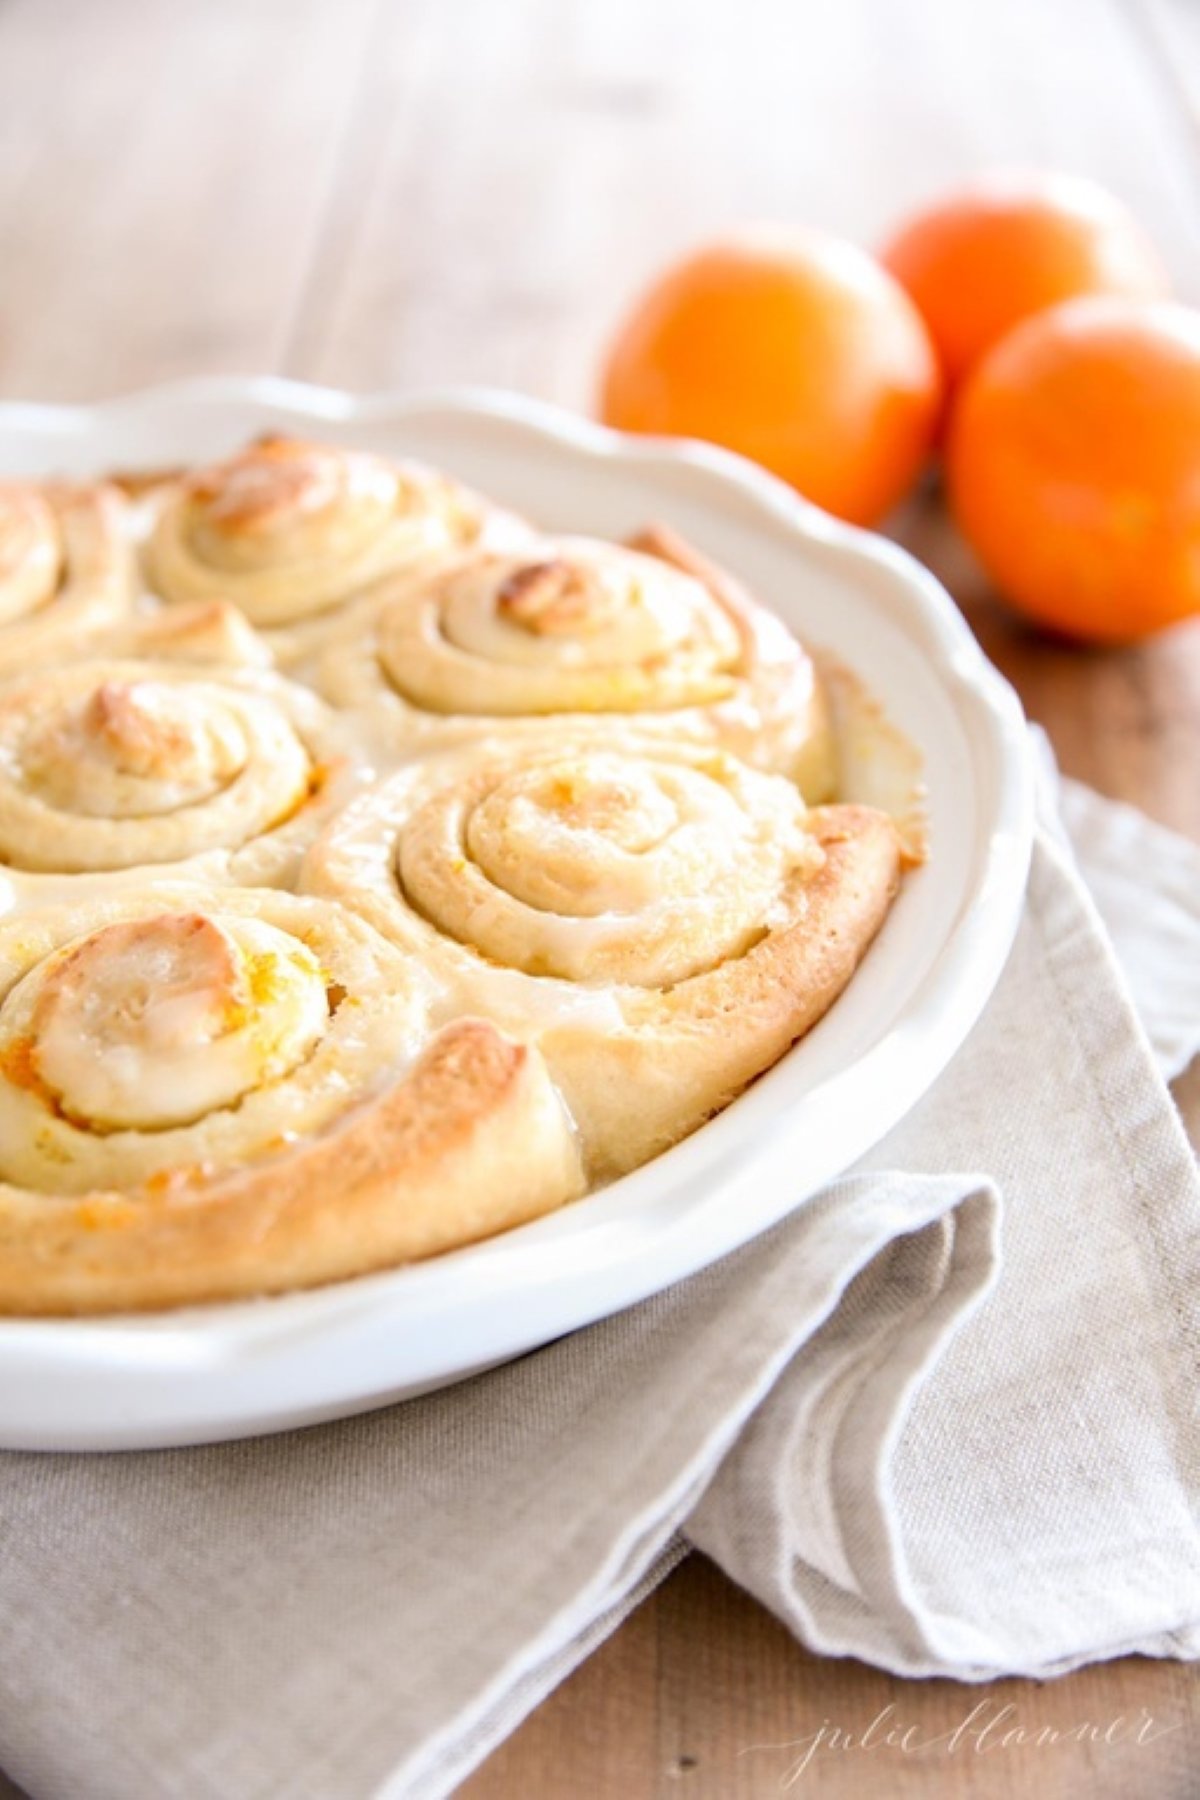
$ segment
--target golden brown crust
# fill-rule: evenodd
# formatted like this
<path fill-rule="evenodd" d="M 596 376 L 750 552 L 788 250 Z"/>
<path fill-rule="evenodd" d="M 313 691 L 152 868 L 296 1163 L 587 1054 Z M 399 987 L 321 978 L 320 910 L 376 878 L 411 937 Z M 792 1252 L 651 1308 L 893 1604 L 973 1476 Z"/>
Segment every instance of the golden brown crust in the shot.
<path fill-rule="evenodd" d="M 181 659 L 154 662 L 87 657 L 0 681 L 0 867 L 13 873 L 12 900 L 37 904 L 48 876 L 86 876 L 143 870 L 181 872 L 190 859 L 206 858 L 192 873 L 248 885 L 289 884 L 305 847 L 331 812 L 348 774 L 331 715 L 313 693 L 270 672 Z"/>
<path fill-rule="evenodd" d="M 642 1164 L 722 1109 L 820 1020 L 845 988 L 885 919 L 900 884 L 900 850 L 895 828 L 885 815 L 864 807 L 831 805 L 810 814 L 809 826 L 826 857 L 813 876 L 796 878 L 788 897 L 788 918 L 744 954 L 659 994 L 632 996 L 623 1005 L 625 1029 L 606 1035 L 601 1059 L 586 1034 L 567 1026 L 547 1033 L 541 1045 L 569 1104 L 585 1125 L 593 1177 L 609 1177 Z"/>
<path fill-rule="evenodd" d="M 605 1179 L 635 1167 L 694 1129 L 783 1054 L 833 1004 L 882 923 L 899 884 L 900 847 L 891 819 L 871 808 L 835 805 L 808 811 L 791 784 L 710 752 L 614 731 L 607 741 L 496 738 L 398 775 L 361 797 L 323 833 L 306 860 L 301 884 L 344 901 L 434 972 L 462 1011 L 482 1010 L 539 1045 L 578 1125 L 591 1179 Z"/>
<path fill-rule="evenodd" d="M 222 1178 L 195 1177 L 130 1193 L 101 1192 L 67 1200 L 0 1187 L 0 1312 L 63 1315 L 151 1309 L 306 1288 L 423 1258 L 532 1220 L 584 1191 L 578 1154 L 540 1058 L 481 1020 L 463 1020 L 442 1030 L 413 1071 L 352 1111 L 340 1127 L 298 1149 Z"/>
<path fill-rule="evenodd" d="M 661 522 L 653 522 L 627 540 L 630 547 L 665 562 L 700 581 L 731 618 L 740 637 L 744 664 L 751 666 L 765 662 L 761 640 L 763 612 L 742 585 L 730 573 L 700 551 L 679 533 Z M 794 780 L 811 805 L 833 798 L 837 787 L 837 756 L 828 701 L 821 678 L 804 652 L 805 680 L 802 687 L 793 680 L 785 685 L 783 669 L 777 678 L 781 687 L 791 686 L 790 705 L 803 707 L 808 726 L 791 752 L 790 760 L 776 765 Z"/>
<path fill-rule="evenodd" d="M 270 434 L 215 465 L 85 483 L 0 483 L 0 1307 L 0 1314 L 97 1314 L 287 1292 L 434 1255 L 529 1220 L 653 1157 L 721 1109 L 817 1021 L 846 985 L 888 913 L 902 865 L 923 852 L 919 759 L 845 670 L 798 645 L 778 618 L 671 528 L 654 524 L 626 543 L 546 537 L 444 474 L 346 448 Z M 150 592 L 139 591 L 134 544 L 141 544 Z"/>
<path fill-rule="evenodd" d="M 571 1123 L 539 1055 L 481 1019 L 436 1026 L 427 976 L 357 918 L 326 902 L 263 891 L 178 886 L 141 899 L 111 899 L 65 907 L 0 927 L 0 1311 L 29 1314 L 98 1313 L 271 1293 L 337 1280 L 467 1243 L 548 1211 L 583 1191 L 580 1159 Z"/>
<path fill-rule="evenodd" d="M 498 511 L 445 475 L 364 452 L 275 434 L 258 440 L 225 460 L 193 471 L 162 491 L 144 558 L 149 585 L 162 599 L 176 604 L 220 600 L 234 603 L 266 637 L 280 662 L 291 665 L 308 656 L 347 609 L 387 579 L 417 578 L 480 537 Z"/>
<path fill-rule="evenodd" d="M 462 744 L 501 729 L 514 736 L 546 728 L 606 734 L 615 725 L 727 751 L 756 767 L 785 774 L 815 803 L 832 791 L 833 750 L 825 701 L 812 661 L 782 623 L 672 535 L 656 528 L 639 548 L 580 536 L 538 539 L 465 555 L 419 585 L 380 589 L 377 603 L 352 615 L 344 632 L 332 635 L 316 667 L 316 683 L 335 705 L 370 719 L 381 740 L 405 756 Z"/>

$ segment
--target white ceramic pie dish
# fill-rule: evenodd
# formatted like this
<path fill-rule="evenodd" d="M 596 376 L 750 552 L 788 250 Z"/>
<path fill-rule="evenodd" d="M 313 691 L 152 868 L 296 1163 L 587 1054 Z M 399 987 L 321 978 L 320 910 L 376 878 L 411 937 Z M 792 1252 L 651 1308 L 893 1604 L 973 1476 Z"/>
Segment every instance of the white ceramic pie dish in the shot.
<path fill-rule="evenodd" d="M 891 543 L 833 520 L 748 463 L 707 446 L 626 438 L 534 401 L 475 391 L 363 398 L 280 381 L 231 379 L 172 385 L 92 407 L 0 406 L 0 474 L 80 474 L 216 456 L 267 427 L 307 432 L 435 462 L 548 527 L 618 535 L 656 518 L 670 523 L 741 576 L 801 634 L 849 661 L 925 755 L 933 856 L 909 879 L 863 969 L 821 1025 L 727 1110 L 676 1148 L 596 1195 L 500 1238 L 418 1265 L 284 1298 L 98 1321 L 0 1320 L 0 1448 L 115 1450 L 234 1438 L 347 1415 L 453 1381 L 633 1304 L 750 1240 L 855 1162 L 918 1101 L 972 1028 L 1000 974 L 1019 918 L 1032 836 L 1032 780 L 1022 713 L 1013 692 L 982 656 L 953 603 L 929 573 Z"/>

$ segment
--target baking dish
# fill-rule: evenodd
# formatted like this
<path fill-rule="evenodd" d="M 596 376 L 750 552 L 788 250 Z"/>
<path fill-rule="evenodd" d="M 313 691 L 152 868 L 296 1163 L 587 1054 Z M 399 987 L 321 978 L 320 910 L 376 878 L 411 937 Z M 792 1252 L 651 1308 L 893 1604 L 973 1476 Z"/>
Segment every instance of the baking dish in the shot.
<path fill-rule="evenodd" d="M 600 1192 L 526 1228 L 426 1263 L 284 1298 L 101 1321 L 0 1320 L 0 1446 L 47 1449 L 136 1449 L 244 1436 L 346 1415 L 457 1380 L 644 1299 L 763 1232 L 862 1156 L 920 1099 L 970 1030 L 999 976 L 1019 918 L 1032 834 L 1032 775 L 1020 706 L 934 578 L 891 542 L 835 521 L 747 462 L 705 445 L 627 438 L 530 399 L 476 391 L 358 397 L 277 380 L 178 383 L 91 407 L 0 406 L 0 470 L 8 474 L 86 473 L 160 466 L 217 455 L 268 428 L 311 434 L 434 462 L 549 528 L 618 536 L 662 518 L 740 576 L 801 635 L 849 662 L 924 754 L 932 859 L 912 875 L 861 971 L 825 1021 L 733 1105 L 674 1149 Z"/>

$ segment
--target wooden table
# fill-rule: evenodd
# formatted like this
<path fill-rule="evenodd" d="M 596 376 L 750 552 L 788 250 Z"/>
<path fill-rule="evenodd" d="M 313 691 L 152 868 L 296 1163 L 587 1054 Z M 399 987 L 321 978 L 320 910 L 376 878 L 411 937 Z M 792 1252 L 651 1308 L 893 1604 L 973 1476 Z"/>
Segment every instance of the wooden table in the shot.
<path fill-rule="evenodd" d="M 1094 174 L 1126 197 L 1158 239 L 1184 295 L 1200 301 L 1200 7 L 1184 0 L 522 0 L 0 0 L 0 387 L 5 395 L 79 400 L 182 374 L 263 370 L 353 387 L 486 380 L 587 407 L 597 354 L 616 312 L 641 279 L 679 247 L 748 215 L 801 219 L 873 242 L 903 208 L 988 162 L 1054 163 Z M 861 1734 L 883 1709 L 923 1740 L 951 1732 L 981 1703 L 1031 1731 L 1057 1725 L 1063 1741 L 1001 1751 L 826 1750 L 791 1785 L 827 1796 L 1080 1796 L 1185 1800 L 1200 1784 L 1200 1709 L 1192 1670 L 1127 1660 L 1050 1684 L 1006 1681 L 981 1690 L 896 1680 L 856 1664 L 812 1659 L 760 1608 L 694 1557 L 465 1786 L 472 1800 L 572 1800 L 619 1795 L 725 1800 L 785 1792 L 799 1752 L 752 1748 L 806 1739 L 824 1723 Z M 1098 655 L 1046 645 L 1005 618 L 931 499 L 925 498 L 901 521 L 901 534 L 949 583 L 990 651 L 1052 735 L 1066 768 L 1200 839 L 1200 624 L 1139 650 Z M 1143 1709 L 1155 1722 L 1142 1743 L 1089 1741 L 1122 1716 L 1136 1724 Z"/>

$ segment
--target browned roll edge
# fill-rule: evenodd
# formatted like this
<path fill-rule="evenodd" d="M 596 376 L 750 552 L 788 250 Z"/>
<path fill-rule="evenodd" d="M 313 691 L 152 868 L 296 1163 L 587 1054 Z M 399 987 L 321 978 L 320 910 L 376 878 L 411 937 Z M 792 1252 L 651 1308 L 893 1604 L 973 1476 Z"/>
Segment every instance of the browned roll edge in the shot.
<path fill-rule="evenodd" d="M 350 1113 L 340 1127 L 238 1172 L 140 1195 L 105 1193 L 65 1200 L 0 1185 L 0 1313 L 38 1315 L 145 1310 L 310 1287 L 435 1254 L 523 1223 L 582 1193 L 584 1187 L 574 1136 L 537 1052 L 510 1041 L 487 1022 L 469 1018 L 444 1028 L 409 1074 Z"/>
<path fill-rule="evenodd" d="M 602 1056 L 584 1034 L 566 1026 L 546 1033 L 541 1043 L 554 1077 L 579 1120 L 592 1179 L 607 1179 L 648 1161 L 716 1114 L 818 1022 L 844 990 L 887 916 L 900 882 L 900 848 L 895 828 L 885 815 L 866 807 L 835 805 L 814 810 L 809 825 L 825 852 L 825 864 L 812 878 L 797 883 L 793 916 L 743 955 L 682 982 L 668 992 L 630 998 L 624 1003 L 626 1030 L 606 1036 Z"/>

